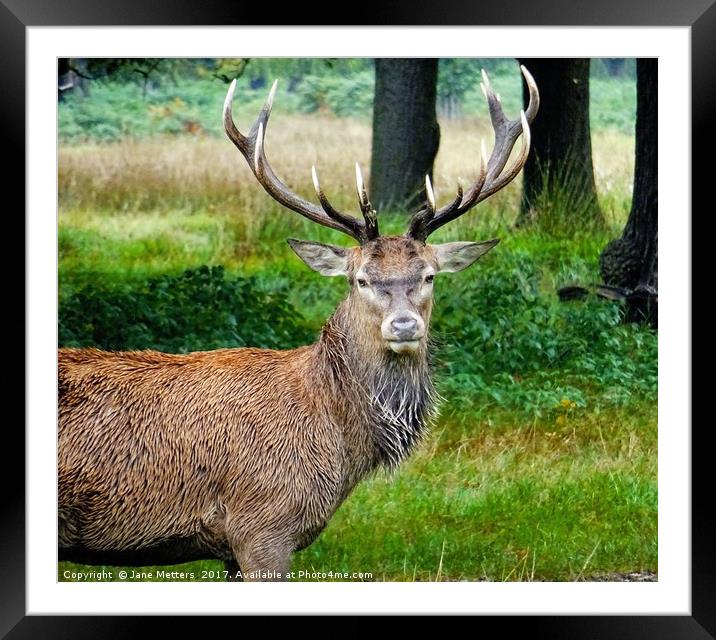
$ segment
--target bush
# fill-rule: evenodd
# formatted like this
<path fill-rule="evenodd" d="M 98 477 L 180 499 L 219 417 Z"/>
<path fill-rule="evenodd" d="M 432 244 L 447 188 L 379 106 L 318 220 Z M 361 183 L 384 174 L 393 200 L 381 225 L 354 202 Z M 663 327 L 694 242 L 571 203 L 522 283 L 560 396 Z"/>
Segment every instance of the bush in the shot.
<path fill-rule="evenodd" d="M 109 141 L 155 135 L 219 131 L 221 106 L 225 92 L 216 80 L 203 79 L 183 82 L 177 85 L 167 82 L 149 87 L 145 93 L 142 87 L 132 82 L 106 81 L 92 83 L 87 96 L 79 92 L 74 92 L 64 97 L 59 105 L 58 116 L 59 132 L 61 140 L 88 140 Z"/>
<path fill-rule="evenodd" d="M 310 113 L 323 109 L 328 109 L 339 117 L 352 116 L 362 116 L 369 117 L 372 112 L 372 107 L 374 92 L 374 74 L 370 71 L 364 71 L 348 77 L 332 76 L 305 76 L 296 90 L 299 97 L 299 110 Z"/>
<path fill-rule="evenodd" d="M 181 276 L 164 276 L 149 280 L 145 285 L 118 287 L 87 286 L 64 301 L 59 308 L 59 345 L 71 347 L 93 346 L 110 350 L 125 350 L 149 348 L 176 353 L 229 347 L 252 346 L 271 348 L 287 348 L 307 343 L 314 337 L 300 313 L 288 303 L 285 292 L 263 290 L 253 278 L 226 279 L 223 267 L 204 267 L 185 271 Z"/>
<path fill-rule="evenodd" d="M 433 329 L 441 346 L 439 361 L 443 370 L 443 389 L 454 407 L 500 407 L 531 416 L 541 416 L 560 405 L 565 398 L 579 407 L 584 407 L 588 399 L 606 405 L 624 405 L 631 397 L 656 400 L 657 382 L 657 334 L 647 326 L 621 324 L 621 306 L 597 297 L 580 302 L 560 303 L 553 292 L 555 283 L 547 281 L 547 269 L 528 252 L 514 252 L 503 256 L 481 270 L 478 282 L 458 278 L 437 302 Z M 590 272 L 586 266 L 580 271 Z"/>

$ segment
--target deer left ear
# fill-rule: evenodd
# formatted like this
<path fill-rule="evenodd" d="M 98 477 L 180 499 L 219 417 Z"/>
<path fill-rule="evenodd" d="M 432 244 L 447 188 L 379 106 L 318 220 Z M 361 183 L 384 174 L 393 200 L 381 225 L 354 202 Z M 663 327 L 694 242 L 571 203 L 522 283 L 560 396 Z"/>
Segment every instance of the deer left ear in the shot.
<path fill-rule="evenodd" d="M 458 272 L 470 266 L 495 246 L 499 243 L 499 238 L 478 243 L 470 242 L 456 242 L 432 245 L 438 264 L 438 272 Z"/>
<path fill-rule="evenodd" d="M 288 243 L 298 256 L 312 269 L 325 276 L 333 276 L 346 275 L 348 268 L 348 252 L 345 248 L 337 246 L 315 242 L 303 241 L 289 238 Z"/>

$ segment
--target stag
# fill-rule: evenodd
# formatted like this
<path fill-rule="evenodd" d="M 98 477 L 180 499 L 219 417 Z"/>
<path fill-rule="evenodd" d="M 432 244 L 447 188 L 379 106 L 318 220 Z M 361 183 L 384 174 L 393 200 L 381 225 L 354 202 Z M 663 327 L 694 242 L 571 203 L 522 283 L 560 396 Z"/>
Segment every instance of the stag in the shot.
<path fill-rule="evenodd" d="M 465 192 L 460 185 L 453 200 L 438 209 L 429 177 L 425 181 L 426 203 L 412 218 L 405 236 L 382 236 L 358 166 L 355 171 L 361 219 L 339 211 L 326 199 L 314 166 L 312 175 L 319 206 L 300 197 L 278 178 L 265 157 L 264 138 L 277 83 L 246 137 L 237 130 L 231 114 L 235 82 L 229 88 L 223 111 L 225 132 L 247 161 L 259 184 L 281 205 L 317 223 L 349 235 L 358 245 L 347 247 L 289 239 L 290 246 L 310 268 L 325 276 L 346 276 L 351 290 L 324 326 L 315 344 L 291 350 L 244 348 L 177 354 L 152 351 L 106 352 L 94 349 L 59 349 L 59 557 L 83 563 L 125 565 L 170 564 L 209 558 L 224 560 L 231 576 L 250 580 L 285 579 L 294 552 L 311 544 L 362 477 L 380 467 L 395 468 L 423 437 L 434 411 L 435 392 L 430 374 L 428 332 L 435 274 L 464 270 L 496 245 L 498 240 L 426 244 L 428 236 L 507 185 L 522 169 L 530 148 L 529 124 L 538 110 L 539 96 L 534 80 L 522 66 L 530 97 L 528 108 L 515 120 L 507 119 L 484 71 L 482 84 L 495 134 L 494 148 L 488 161 L 483 143 L 478 177 Z M 516 158 L 506 166 L 518 136 L 524 139 Z"/>

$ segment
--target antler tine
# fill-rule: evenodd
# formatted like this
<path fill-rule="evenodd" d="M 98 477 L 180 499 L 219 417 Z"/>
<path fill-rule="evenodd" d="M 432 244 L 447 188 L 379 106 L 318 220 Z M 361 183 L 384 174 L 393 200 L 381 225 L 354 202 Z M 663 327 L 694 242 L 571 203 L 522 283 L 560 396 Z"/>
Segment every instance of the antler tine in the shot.
<path fill-rule="evenodd" d="M 363 231 L 358 220 L 350 216 L 345 215 L 334 208 L 325 195 L 320 185 L 318 175 L 314 165 L 312 168 L 312 179 L 315 191 L 323 209 L 327 215 L 337 222 L 351 229 L 354 237 L 359 238 L 363 236 Z"/>
<path fill-rule="evenodd" d="M 524 65 L 519 65 L 527 86 L 530 98 L 528 107 L 525 111 L 526 116 L 529 123 L 532 123 L 538 111 L 540 103 L 540 98 L 538 89 L 534 78 Z"/>
<path fill-rule="evenodd" d="M 539 107 L 539 94 L 535 80 L 522 64 L 520 68 L 525 80 L 530 98 L 527 109 L 520 112 L 519 118 L 510 121 L 505 115 L 499 97 L 493 90 L 486 72 L 482 69 L 482 81 L 480 85 L 487 100 L 491 121 L 495 134 L 495 145 L 488 161 L 483 141 L 481 145 L 481 166 L 477 180 L 473 183 L 464 196 L 435 212 L 434 216 L 426 215 L 425 209 L 417 213 L 412 219 L 408 235 L 416 239 L 423 241 L 438 228 L 462 215 L 477 204 L 503 188 L 517 176 L 526 162 L 529 152 L 531 138 L 529 124 L 535 117 Z M 517 158 L 507 171 L 503 171 L 508 161 L 515 143 L 521 133 L 523 137 L 522 148 Z"/>
<path fill-rule="evenodd" d="M 463 188 L 461 183 L 458 178 L 457 192 L 456 196 L 452 202 L 439 210 L 436 210 L 435 198 L 431 182 L 426 174 L 426 192 L 428 200 L 427 205 L 415 214 L 411 220 L 409 229 L 407 235 L 412 238 L 424 241 L 431 232 L 429 229 L 436 219 L 444 220 L 443 224 L 454 217 L 460 214 L 455 214 L 463 200 Z"/>
<path fill-rule="evenodd" d="M 511 122 L 504 114 L 501 103 L 490 85 L 487 73 L 483 70 L 483 91 L 487 99 L 491 120 L 495 134 L 495 143 L 488 164 L 486 181 L 487 185 L 496 180 L 506 164 L 515 142 L 524 129 L 521 117 Z M 533 119 L 536 114 L 539 104 L 539 96 L 534 79 L 522 64 L 521 70 L 529 89 L 530 101 L 527 110 Z M 490 193 L 494 192 L 508 183 L 500 181 L 501 186 Z"/>
<path fill-rule="evenodd" d="M 232 115 L 232 105 L 236 84 L 235 79 L 230 86 L 224 103 L 223 114 L 224 127 L 228 136 L 244 157 L 259 183 L 270 196 L 282 205 L 317 223 L 342 232 L 352 237 L 362 244 L 367 241 L 366 229 L 361 221 L 341 213 L 332 207 L 320 188 L 314 168 L 314 183 L 322 208 L 300 197 L 276 176 L 265 155 L 264 142 L 265 131 L 271 112 L 278 81 L 274 82 L 266 101 L 247 135 L 241 134 L 235 125 Z"/>
<path fill-rule="evenodd" d="M 356 184 L 359 201 L 359 205 L 365 222 L 365 231 L 368 241 L 379 236 L 377 217 L 376 212 L 373 208 L 368 197 L 359 163 L 355 162 Z"/>
<path fill-rule="evenodd" d="M 436 208 L 436 203 L 435 196 L 430 179 L 429 174 L 426 174 L 425 181 L 426 195 L 429 209 L 431 210 L 434 216 Z"/>
<path fill-rule="evenodd" d="M 519 120 L 523 137 L 522 147 L 518 157 L 508 171 L 496 174 L 491 179 L 486 181 L 477 198 L 475 204 L 481 202 L 494 193 L 500 190 L 515 178 L 519 173 L 526 162 L 529 153 L 531 141 L 531 134 L 525 111 L 521 110 Z M 514 141 L 504 154 L 506 156 L 500 171 L 504 168 L 506 161 L 510 154 Z"/>

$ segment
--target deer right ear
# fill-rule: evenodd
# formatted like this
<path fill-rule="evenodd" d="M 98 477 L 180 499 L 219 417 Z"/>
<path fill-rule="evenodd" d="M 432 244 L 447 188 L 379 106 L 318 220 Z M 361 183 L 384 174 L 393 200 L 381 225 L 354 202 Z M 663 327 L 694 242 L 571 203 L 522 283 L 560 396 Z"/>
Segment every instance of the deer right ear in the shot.
<path fill-rule="evenodd" d="M 297 255 L 312 269 L 325 276 L 332 276 L 347 275 L 348 267 L 348 251 L 342 247 L 315 242 L 304 241 L 293 239 L 288 239 L 288 243 Z"/>

